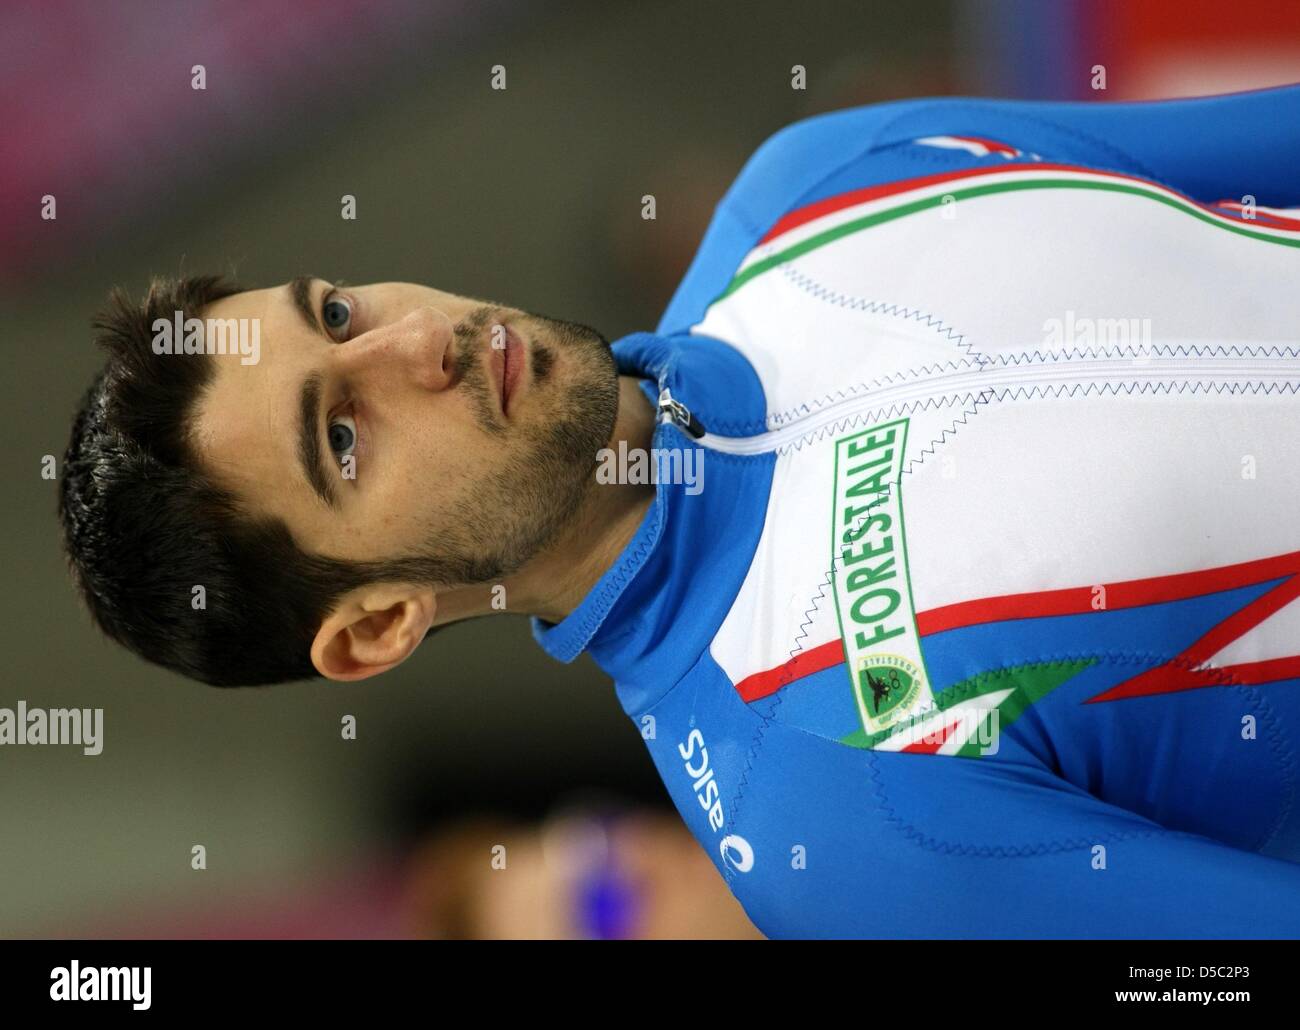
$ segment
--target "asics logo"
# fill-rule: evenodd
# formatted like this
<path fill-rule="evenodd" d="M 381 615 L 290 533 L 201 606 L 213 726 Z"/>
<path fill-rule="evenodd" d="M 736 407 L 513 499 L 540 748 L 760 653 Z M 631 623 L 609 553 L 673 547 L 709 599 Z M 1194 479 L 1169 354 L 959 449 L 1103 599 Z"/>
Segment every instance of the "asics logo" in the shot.
<path fill-rule="evenodd" d="M 708 822 L 715 833 L 721 832 L 725 824 L 725 814 L 721 803 L 720 790 L 710 763 L 702 732 L 696 727 L 690 731 L 686 740 L 678 745 L 679 754 L 684 761 L 684 769 L 693 779 L 692 785 L 701 808 L 707 813 Z M 728 834 L 720 840 L 720 852 L 723 862 L 738 872 L 749 872 L 754 866 L 754 855 L 752 847 L 747 840 L 737 834 Z"/>
<path fill-rule="evenodd" d="M 743 838 L 738 835 L 732 834 L 723 838 L 720 844 L 720 852 L 723 860 L 738 872 L 747 872 L 752 869 L 754 862 L 754 856 L 752 846 Z"/>

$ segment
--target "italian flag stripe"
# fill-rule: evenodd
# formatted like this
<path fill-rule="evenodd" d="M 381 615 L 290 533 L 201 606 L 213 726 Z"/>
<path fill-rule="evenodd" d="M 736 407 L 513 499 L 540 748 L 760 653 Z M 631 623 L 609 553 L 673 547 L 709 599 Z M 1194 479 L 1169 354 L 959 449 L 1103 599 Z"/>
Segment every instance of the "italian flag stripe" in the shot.
<path fill-rule="evenodd" d="M 1254 219 L 1260 223 L 1272 227 L 1284 229 L 1300 230 L 1300 219 L 1288 216 L 1283 210 L 1279 209 L 1262 207 L 1255 205 L 1253 209 Z M 1245 206 L 1238 201 L 1226 199 L 1217 202 L 1215 206 L 1221 208 L 1225 208 L 1238 212 L 1245 212 Z"/>
<path fill-rule="evenodd" d="M 992 153 L 1011 155 L 1018 155 L 1022 152 L 1007 144 L 984 137 L 964 135 L 956 135 L 951 138 L 978 144 Z"/>
<path fill-rule="evenodd" d="M 1088 189 L 1130 194 L 1156 201 L 1204 222 L 1244 237 L 1292 247 L 1300 247 L 1300 233 L 1288 226 L 1270 227 L 1271 233 L 1246 228 L 1242 220 L 1215 208 L 1197 202 L 1146 180 L 1116 173 L 1099 173 L 1075 166 L 1038 162 L 969 169 L 900 181 L 848 192 L 819 201 L 783 216 L 758 243 L 767 256 L 759 257 L 757 249 L 714 302 L 722 300 L 755 278 L 785 262 L 854 233 L 941 205 L 947 196 L 960 200 L 1001 193 L 1038 189 Z M 783 235 L 842 210 L 903 193 L 991 176 L 998 181 L 933 191 L 909 201 L 866 214 L 829 227 L 772 252 Z M 1075 173 L 1071 178 L 1042 176 L 1045 171 Z"/>

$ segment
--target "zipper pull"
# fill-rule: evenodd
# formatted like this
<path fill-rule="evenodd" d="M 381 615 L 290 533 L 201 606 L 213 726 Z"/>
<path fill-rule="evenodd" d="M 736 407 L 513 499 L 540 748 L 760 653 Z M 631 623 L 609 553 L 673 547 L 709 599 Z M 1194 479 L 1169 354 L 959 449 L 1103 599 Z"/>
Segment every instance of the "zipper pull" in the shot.
<path fill-rule="evenodd" d="M 705 434 L 706 429 L 682 403 L 673 399 L 669 389 L 665 387 L 661 390 L 658 403 L 661 422 L 672 422 L 694 439 L 699 439 Z"/>

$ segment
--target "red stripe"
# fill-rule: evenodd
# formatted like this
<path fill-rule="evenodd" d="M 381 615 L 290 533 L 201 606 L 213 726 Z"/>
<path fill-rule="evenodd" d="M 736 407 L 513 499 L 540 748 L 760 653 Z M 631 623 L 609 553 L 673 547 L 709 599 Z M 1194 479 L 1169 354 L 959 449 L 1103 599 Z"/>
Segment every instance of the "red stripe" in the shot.
<path fill-rule="evenodd" d="M 1294 219 L 1256 208 L 1254 220 L 1266 222 L 1272 227 L 1290 229 L 1300 229 L 1300 219 Z M 1221 200 L 1216 202 L 1216 206 L 1229 208 L 1235 211 L 1245 211 L 1246 207 L 1236 200 Z"/>
<path fill-rule="evenodd" d="M 900 749 L 900 753 L 911 753 L 932 754 L 937 753 L 939 749 L 952 734 L 960 723 L 961 718 L 937 732 L 928 729 L 922 734 L 920 739 Z M 930 736 L 930 740 L 923 739 Z"/>
<path fill-rule="evenodd" d="M 1300 678 L 1300 655 L 1201 669 L 1191 669 L 1163 664 L 1090 699 L 1086 703 L 1108 702 L 1131 697 L 1157 695 L 1207 687 L 1238 685 L 1243 686 L 1254 686 Z"/>
<path fill-rule="evenodd" d="M 1299 655 L 1222 667 L 1222 672 L 1231 676 L 1231 682 L 1243 685 L 1256 685 L 1300 678 L 1300 655 Z"/>
<path fill-rule="evenodd" d="M 945 172 L 880 184 L 832 196 L 787 213 L 758 241 L 760 245 L 799 226 L 841 209 L 899 193 L 940 183 L 1017 169 L 1044 168 L 1056 170 L 1077 170 L 1075 166 L 1038 163 L 1005 164 L 992 168 L 983 166 L 952 172 Z"/>
<path fill-rule="evenodd" d="M 800 226 L 839 210 L 877 199 L 945 182 L 953 182 L 972 177 L 1000 174 L 1007 171 L 1061 171 L 1080 172 L 1108 178 L 1125 180 L 1161 189 L 1204 211 L 1233 224 L 1239 224 L 1241 220 L 1230 216 L 1210 205 L 1203 204 L 1162 184 L 1135 176 L 1060 163 L 1046 162 L 1009 162 L 998 166 L 982 166 L 951 172 L 939 173 L 886 183 L 847 192 L 826 198 L 790 212 L 780 218 L 755 245 L 762 245 Z"/>
<path fill-rule="evenodd" d="M 1191 667 L 1200 665 L 1300 595 L 1300 577 L 1295 577 L 1279 585 L 1213 627 L 1174 659 L 1131 678 L 1089 699 L 1087 703 L 1098 703 L 1226 684 L 1236 682 L 1225 668 L 1197 669 Z M 1283 666 L 1300 658 L 1281 659 Z M 1257 666 L 1265 663 L 1251 663 Z"/>
<path fill-rule="evenodd" d="M 1207 661 L 1215 654 L 1288 604 L 1300 594 L 1300 577 L 1294 577 L 1278 585 L 1219 623 L 1184 651 L 1181 657 L 1188 664 L 1198 665 Z"/>
<path fill-rule="evenodd" d="M 976 143 L 983 146 L 992 152 L 1009 154 L 1014 156 L 1021 154 L 1019 150 L 1001 142 L 982 137 L 962 135 L 954 135 L 950 138 Z"/>
<path fill-rule="evenodd" d="M 948 630 L 999 621 L 1034 617 L 1075 614 L 1092 610 L 1093 591 L 1099 586 L 1105 586 L 1106 609 L 1121 609 L 1198 596 L 1262 582 L 1300 572 L 1300 550 L 1277 556 L 1219 568 L 1121 582 L 1000 596 L 955 603 L 917 613 L 918 632 L 923 637 Z"/>
<path fill-rule="evenodd" d="M 1106 584 L 1106 610 L 1123 609 L 1215 593 L 1300 573 L 1300 550 L 1268 558 L 1206 570 Z M 1078 614 L 1092 610 L 1095 585 L 977 599 L 917 612 L 918 634 L 923 637 L 948 630 L 1000 621 L 1046 616 Z M 793 681 L 832 667 L 845 661 L 842 640 L 834 639 L 797 655 L 782 665 L 748 676 L 735 685 L 746 704 L 775 693 Z M 1282 588 L 1293 589 L 1292 597 L 1300 593 L 1300 577 L 1278 586 L 1215 629 L 1243 624 L 1247 613 L 1264 613 L 1191 664 L 1198 664 L 1281 606 Z M 1291 675 L 1271 676 L 1274 669 L 1290 670 L 1289 662 L 1297 662 L 1296 675 L 1300 675 L 1300 656 L 1234 667 L 1277 679 Z M 1183 677 L 1193 675 L 1184 670 L 1188 662 L 1180 656 Z M 1106 694 L 1092 700 L 1111 700 Z"/>
<path fill-rule="evenodd" d="M 751 675 L 736 684 L 736 688 L 744 702 L 749 703 L 775 693 L 794 679 L 805 677 L 842 663 L 845 659 L 841 639 L 835 639 L 794 656 L 790 661 L 772 669 Z"/>

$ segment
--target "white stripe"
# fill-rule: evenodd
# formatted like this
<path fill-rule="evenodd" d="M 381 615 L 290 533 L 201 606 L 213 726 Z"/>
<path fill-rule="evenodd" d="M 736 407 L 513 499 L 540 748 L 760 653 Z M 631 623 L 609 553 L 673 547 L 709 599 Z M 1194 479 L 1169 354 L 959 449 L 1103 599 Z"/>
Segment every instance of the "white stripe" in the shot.
<path fill-rule="evenodd" d="M 998 707 L 1014 692 L 1011 688 L 992 692 L 972 698 L 925 717 L 914 724 L 894 734 L 874 746 L 876 750 L 898 752 L 915 743 L 923 743 L 926 734 L 937 732 L 957 721 L 957 726 L 934 753 L 942 755 L 955 755 L 977 732 L 988 717 L 988 713 Z"/>
<path fill-rule="evenodd" d="M 989 148 L 975 141 L 959 139 L 951 136 L 934 136 L 915 139 L 913 143 L 947 149 L 957 149 L 964 150 L 975 156 L 986 156 L 991 152 Z"/>
<path fill-rule="evenodd" d="M 1147 182 L 1118 176 L 1076 171 L 1043 170 L 1031 168 L 993 171 L 986 175 L 970 176 L 895 193 L 834 211 L 796 227 L 753 249 L 746 255 L 736 270 L 737 276 L 754 264 L 831 229 L 863 217 L 921 200 L 948 195 L 970 187 L 1017 181 L 1029 177 L 1117 183 L 1139 189 L 1150 195 L 1175 199 L 1183 209 L 1192 209 L 1225 225 L 1236 225 L 1282 239 L 1300 239 L 1296 232 L 1254 223 L 1242 223 L 1229 216 L 1205 211 L 1175 192 Z M 1276 209 L 1276 213 L 1286 216 L 1284 209 Z"/>

